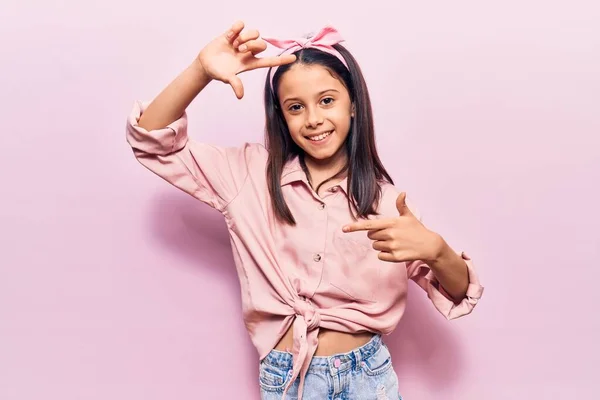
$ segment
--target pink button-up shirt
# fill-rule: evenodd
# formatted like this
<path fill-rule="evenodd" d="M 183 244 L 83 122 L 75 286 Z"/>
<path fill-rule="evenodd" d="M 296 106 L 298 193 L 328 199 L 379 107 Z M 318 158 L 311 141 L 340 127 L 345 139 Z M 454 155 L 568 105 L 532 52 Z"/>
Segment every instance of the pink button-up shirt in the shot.
<path fill-rule="evenodd" d="M 268 154 L 264 146 L 256 144 L 225 148 L 197 142 L 187 137 L 187 114 L 165 128 L 148 132 L 137 124 L 148 103 L 137 102 L 128 118 L 126 131 L 127 139 L 140 163 L 165 180 L 199 200 L 220 211 L 226 220 L 241 288 L 243 315 L 248 332 L 262 360 L 276 345 L 288 329 L 293 326 L 293 373 L 290 384 L 300 375 L 300 399 L 305 375 L 318 343 L 319 327 L 350 333 L 366 331 L 389 335 L 402 317 L 406 304 L 408 280 L 412 280 L 425 290 L 436 308 L 449 320 L 471 313 L 483 291 L 470 259 L 462 252 L 468 270 L 470 282 L 466 296 L 459 304 L 455 304 L 439 284 L 427 265 L 420 261 L 405 263 L 392 263 L 379 260 L 365 232 L 343 233 L 341 227 L 353 220 L 347 203 L 346 179 L 320 196 L 311 188 L 297 158 L 285 165 L 281 180 L 283 195 L 297 222 L 296 226 L 279 223 L 272 211 L 265 172 Z M 398 215 L 395 203 L 399 192 L 392 184 L 383 184 L 377 219 Z M 418 211 L 408 201 L 407 205 L 419 219 Z"/>

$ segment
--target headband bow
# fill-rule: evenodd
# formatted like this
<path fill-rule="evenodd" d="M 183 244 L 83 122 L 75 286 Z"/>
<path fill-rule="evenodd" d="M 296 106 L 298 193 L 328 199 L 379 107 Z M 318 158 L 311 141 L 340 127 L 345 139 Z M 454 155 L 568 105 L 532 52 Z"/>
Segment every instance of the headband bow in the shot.
<path fill-rule="evenodd" d="M 328 25 L 315 34 L 307 38 L 303 38 L 282 40 L 271 38 L 261 38 L 265 41 L 278 48 L 283 50 L 279 55 L 290 54 L 304 48 L 314 48 L 325 52 L 335 56 L 348 68 L 348 65 L 344 57 L 332 46 L 345 40 L 334 27 Z M 272 68 L 270 74 L 271 87 L 273 87 L 273 77 L 277 68 Z"/>

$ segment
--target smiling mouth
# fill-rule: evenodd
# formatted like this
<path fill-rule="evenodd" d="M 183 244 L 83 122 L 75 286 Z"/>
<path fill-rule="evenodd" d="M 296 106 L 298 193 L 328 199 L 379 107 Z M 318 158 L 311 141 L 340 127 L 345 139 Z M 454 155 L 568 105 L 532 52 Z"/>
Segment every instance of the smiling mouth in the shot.
<path fill-rule="evenodd" d="M 310 137 L 306 136 L 307 139 L 311 141 L 318 142 L 323 140 L 329 136 L 333 133 L 333 130 L 322 133 L 323 134 L 311 136 Z"/>

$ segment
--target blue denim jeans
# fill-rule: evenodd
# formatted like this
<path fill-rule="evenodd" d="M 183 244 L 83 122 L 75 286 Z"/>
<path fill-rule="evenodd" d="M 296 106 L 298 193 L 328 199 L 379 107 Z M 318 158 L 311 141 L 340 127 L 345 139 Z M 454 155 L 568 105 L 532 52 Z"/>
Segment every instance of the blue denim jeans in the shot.
<path fill-rule="evenodd" d="M 399 391 L 397 375 L 393 368 L 390 353 L 387 347 L 383 342 L 380 335 L 376 335 L 366 344 L 350 352 L 326 357 L 313 357 L 304 382 L 303 400 L 402 400 Z M 259 381 L 262 400 L 274 400 L 281 399 L 285 387 L 291 378 L 293 361 L 291 353 L 272 350 L 260 364 L 259 373 Z M 286 400 L 297 400 L 299 381 L 298 377 L 287 393 Z"/>

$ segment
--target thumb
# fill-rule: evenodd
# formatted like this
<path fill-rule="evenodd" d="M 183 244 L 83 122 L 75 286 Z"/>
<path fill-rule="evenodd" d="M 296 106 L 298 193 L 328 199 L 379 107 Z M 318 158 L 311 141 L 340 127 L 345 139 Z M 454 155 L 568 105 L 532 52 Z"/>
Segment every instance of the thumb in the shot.
<path fill-rule="evenodd" d="M 241 79 L 236 75 L 234 75 L 229 78 L 227 83 L 231 86 L 237 98 L 240 99 L 243 97 L 244 93 L 244 88 Z"/>
<path fill-rule="evenodd" d="M 414 216 L 406 204 L 406 192 L 401 192 L 397 198 L 396 202 L 396 206 L 400 216 Z"/>

